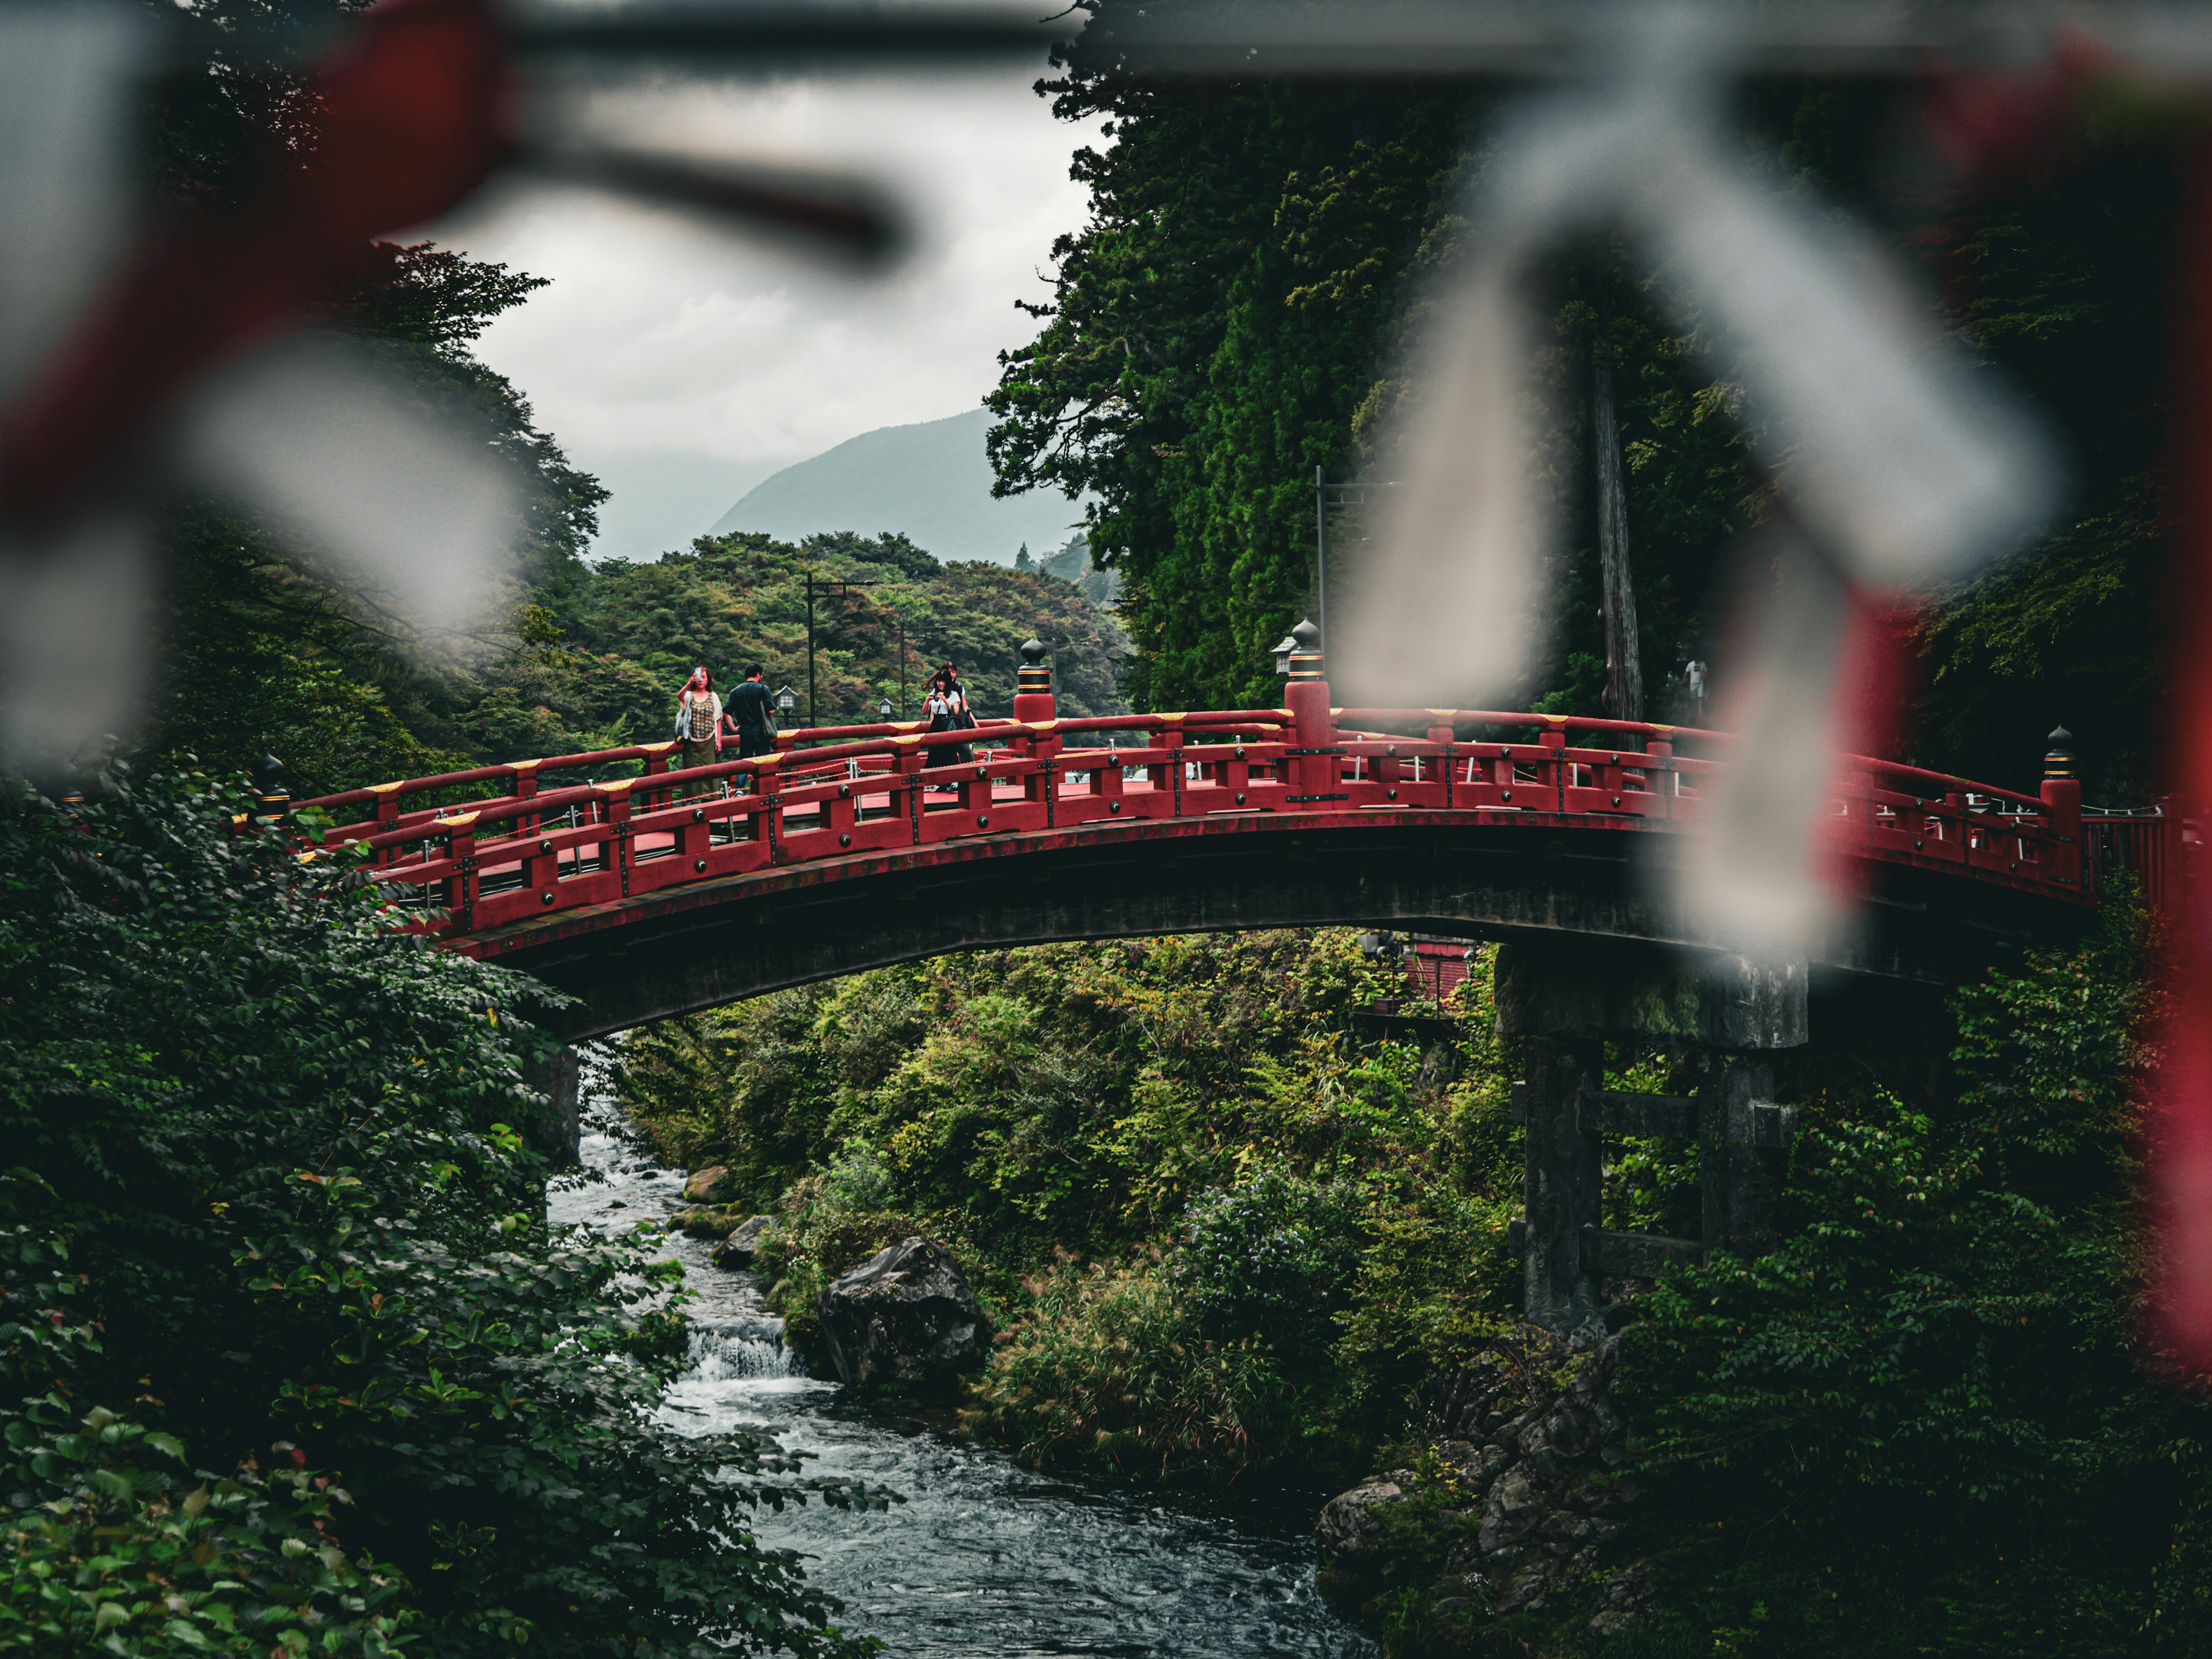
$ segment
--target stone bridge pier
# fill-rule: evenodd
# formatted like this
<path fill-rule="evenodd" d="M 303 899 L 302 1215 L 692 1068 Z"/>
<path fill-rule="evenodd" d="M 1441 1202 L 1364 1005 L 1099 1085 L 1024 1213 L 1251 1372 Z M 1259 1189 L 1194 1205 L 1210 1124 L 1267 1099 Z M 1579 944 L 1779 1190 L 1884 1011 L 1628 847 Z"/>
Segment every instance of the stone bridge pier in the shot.
<path fill-rule="evenodd" d="M 1523 1262 L 1526 1318 L 1559 1332 L 1602 1322 L 1598 1280 L 1607 1276 L 1650 1278 L 1719 1249 L 1753 1249 L 1766 1234 L 1770 1204 L 1794 1122 L 1794 1110 L 1774 1102 L 1774 1052 L 1803 1047 L 1810 1039 L 1808 966 L 1802 962 L 1772 963 L 1721 953 L 1665 952 L 1586 939 L 1502 945 L 1496 964 L 1497 1030 L 1526 1040 L 1524 1079 L 1514 1086 L 1513 1115 L 1526 1126 L 1524 1219 L 1514 1230 Z M 1698 1143 L 1703 1199 L 1700 1238 L 1688 1239 L 1603 1229 L 1601 1138 L 1607 1134 L 1677 1138 Z M 1696 1055 L 1697 1091 L 1693 1097 L 1607 1091 L 1603 1084 L 1607 1041 L 1690 1049 Z"/>

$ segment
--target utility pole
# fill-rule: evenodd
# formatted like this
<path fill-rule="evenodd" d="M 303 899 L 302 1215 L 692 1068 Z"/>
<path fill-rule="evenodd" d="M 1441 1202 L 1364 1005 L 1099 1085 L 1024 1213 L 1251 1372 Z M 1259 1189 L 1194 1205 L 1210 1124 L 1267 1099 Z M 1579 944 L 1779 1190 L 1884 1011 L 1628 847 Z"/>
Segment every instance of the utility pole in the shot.
<path fill-rule="evenodd" d="M 810 567 L 805 573 L 807 632 L 807 673 L 808 687 L 807 722 L 810 726 L 820 724 L 816 701 L 816 602 L 817 588 L 814 570 Z M 844 579 L 825 579 L 818 590 L 827 597 L 842 601 L 850 590 L 883 586 L 904 586 L 908 584 L 888 580 L 857 580 Z M 901 692 L 901 719 L 906 718 L 908 648 L 904 617 L 892 607 L 898 629 Z"/>
<path fill-rule="evenodd" d="M 1328 633 L 1327 592 L 1326 480 L 1324 466 L 1317 465 L 1315 471 L 1315 488 L 1316 518 L 1316 623 L 1321 634 L 1320 645 L 1325 653 L 1328 647 Z"/>
<path fill-rule="evenodd" d="M 1614 720 L 1642 720 L 1644 711 L 1639 637 L 1630 562 L 1625 491 L 1614 380 L 1601 327 L 1590 337 L 1592 436 L 1596 484 L 1596 514 L 1601 574 L 1601 608 L 1606 652 L 1605 714 Z"/>

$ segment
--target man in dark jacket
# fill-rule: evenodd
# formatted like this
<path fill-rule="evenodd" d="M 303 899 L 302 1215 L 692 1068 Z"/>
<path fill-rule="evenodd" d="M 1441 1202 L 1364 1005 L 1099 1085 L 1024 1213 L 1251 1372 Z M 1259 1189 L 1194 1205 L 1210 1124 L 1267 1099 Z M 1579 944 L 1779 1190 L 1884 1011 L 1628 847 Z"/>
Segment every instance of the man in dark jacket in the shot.
<path fill-rule="evenodd" d="M 725 704 L 725 713 L 734 723 L 738 738 L 738 757 L 743 759 L 774 752 L 775 729 L 771 696 L 764 684 L 764 668 L 757 662 L 748 666 L 744 679 L 732 689 Z"/>

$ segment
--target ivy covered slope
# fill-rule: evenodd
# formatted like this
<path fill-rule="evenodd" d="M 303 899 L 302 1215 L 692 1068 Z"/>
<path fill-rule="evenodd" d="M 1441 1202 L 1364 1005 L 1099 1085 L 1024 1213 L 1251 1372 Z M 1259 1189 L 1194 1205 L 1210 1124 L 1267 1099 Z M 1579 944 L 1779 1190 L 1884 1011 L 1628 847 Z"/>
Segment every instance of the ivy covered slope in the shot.
<path fill-rule="evenodd" d="M 775 1302 L 807 1346 L 821 1285 L 892 1240 L 920 1231 L 951 1245 L 1007 1333 L 974 1400 L 973 1427 L 1041 1461 L 1204 1483 L 1285 1462 L 1339 1470 L 1360 1459 L 1409 1379 L 1478 1344 L 1510 1316 L 1506 1219 L 1520 1205 L 1497 1045 L 1477 1035 L 1465 1077 L 1423 1076 L 1414 1051 L 1360 1041 L 1351 1016 L 1391 986 L 1346 933 L 1327 931 L 1042 947 L 884 969 L 643 1029 L 625 1043 L 623 1095 L 672 1162 L 728 1165 L 720 1197 L 780 1212 L 786 1228 L 769 1257 Z"/>
<path fill-rule="evenodd" d="M 1455 192 L 1483 166 L 1487 105 L 1401 86 L 1152 82 L 1094 61 L 1041 85 L 1066 119 L 1105 122 L 1112 143 L 1078 151 L 1075 176 L 1091 190 L 1088 217 L 1054 244 L 1056 286 L 1031 343 L 1005 355 L 989 443 L 1003 487 L 1095 491 L 1094 557 L 1120 572 L 1134 654 L 1127 684 L 1139 707 L 1239 706 L 1268 692 L 1267 647 L 1313 602 L 1313 476 L 1394 477 L 1382 417 L 1420 392 L 1401 368 L 1419 319 L 1418 283 L 1468 235 Z M 1963 590 L 1924 595 L 1923 764 L 2020 786 L 2045 732 L 2062 721 L 2083 739 L 2093 799 L 2138 799 L 2154 788 L 2152 653 L 2165 552 L 2166 320 L 2175 241 L 2174 131 L 2139 112 L 2099 108 L 2063 161 L 1975 192 L 1932 188 L 1924 168 L 1896 167 L 1899 108 L 1879 89 L 1812 78 L 1766 82 L 1746 98 L 1746 152 L 1779 191 L 1839 202 L 1917 268 L 1941 328 L 2035 399 L 2062 433 L 2075 486 L 2045 544 Z M 1711 602 L 1728 562 L 1773 499 L 1742 438 L 1762 413 L 1704 360 L 1632 247 L 1598 237 L 1561 250 L 1537 283 L 1538 340 L 1528 392 L 1545 413 L 1528 470 L 1559 513 L 1555 649 L 1533 694 L 1553 712 L 1595 713 L 1602 677 L 1588 398 L 1592 354 L 1613 368 L 1616 386 L 1649 716 L 1670 719 L 1669 675 L 1689 656 L 1705 657 L 1723 684 L 1730 665 Z M 1358 522 L 1333 531 L 1337 599 L 1357 589 Z M 1100 0 L 1092 17 L 1168 3 L 1177 0 Z"/>
<path fill-rule="evenodd" d="M 848 1652 L 792 1559 L 754 1546 L 748 1506 L 802 1494 L 791 1460 L 758 1437 L 685 1441 L 655 1426 L 648 1409 L 685 1348 L 648 1237 L 607 1243 L 547 1231 L 541 1163 L 516 1132 L 543 1103 L 521 1086 L 530 983 L 396 935 L 373 891 L 331 862 L 301 863 L 278 836 L 231 832 L 244 801 L 194 774 L 125 782 L 119 773 L 76 812 L 17 791 L 0 815 L 0 1653 L 501 1653 L 698 1655 L 724 1647 Z"/>

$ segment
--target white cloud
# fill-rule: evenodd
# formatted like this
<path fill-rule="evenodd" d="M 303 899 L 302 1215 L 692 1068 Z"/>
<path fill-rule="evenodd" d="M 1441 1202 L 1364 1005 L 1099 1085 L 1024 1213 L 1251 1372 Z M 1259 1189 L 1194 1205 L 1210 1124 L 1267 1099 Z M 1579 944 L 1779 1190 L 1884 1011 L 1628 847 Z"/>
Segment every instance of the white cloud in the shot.
<path fill-rule="evenodd" d="M 813 454 L 872 428 L 934 419 L 974 407 L 997 379 L 996 353 L 1031 338 L 1036 325 L 1013 301 L 1045 298 L 1051 240 L 1082 222 L 1085 192 L 1067 177 L 1072 151 L 1097 135 L 1054 121 L 1032 88 L 1039 66 L 917 76 L 864 76 L 711 82 L 641 79 L 596 92 L 560 118 L 653 149 L 856 169 L 881 182 L 904 207 L 915 234 L 907 258 L 880 277 L 857 280 L 781 246 L 740 238 L 678 214 L 585 191 L 516 185 L 434 234 L 472 254 L 552 278 L 552 285 L 486 331 L 481 355 L 516 382 L 579 465 L 665 479 L 689 464 L 691 492 L 710 499 L 712 468 L 727 463 L 734 501 L 743 477 Z M 624 505 L 618 482 L 603 548 L 614 552 L 637 505 Z"/>

